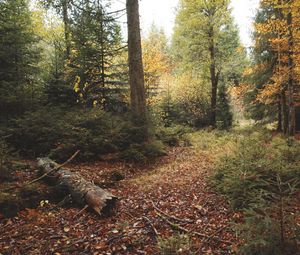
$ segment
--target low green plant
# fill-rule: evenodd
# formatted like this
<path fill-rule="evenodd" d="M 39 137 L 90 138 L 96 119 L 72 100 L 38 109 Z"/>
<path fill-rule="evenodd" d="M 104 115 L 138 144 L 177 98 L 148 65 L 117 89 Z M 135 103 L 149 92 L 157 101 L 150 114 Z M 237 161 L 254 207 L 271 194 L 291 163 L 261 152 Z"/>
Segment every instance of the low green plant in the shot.
<path fill-rule="evenodd" d="M 188 139 L 186 135 L 186 134 L 191 133 L 192 129 L 188 127 L 179 125 L 172 125 L 174 126 L 166 127 L 161 127 L 157 128 L 155 136 L 165 144 L 169 146 L 177 146 L 179 145 L 181 141 L 187 141 Z"/>
<path fill-rule="evenodd" d="M 159 237 L 158 240 L 157 245 L 161 255 L 179 255 L 184 254 L 184 255 L 188 254 L 192 254 L 190 250 L 191 250 L 191 242 L 189 236 L 185 235 L 176 235 L 165 238 Z"/>
<path fill-rule="evenodd" d="M 220 159 L 216 166 L 216 173 L 213 179 L 214 186 L 222 193 L 227 195 L 234 210 L 241 210 L 244 214 L 244 221 L 236 225 L 239 236 L 245 241 L 244 245 L 240 248 L 240 254 L 247 255 L 266 255 L 297 254 L 297 238 L 299 242 L 299 229 L 296 228 L 296 218 L 299 217 L 294 209 L 297 202 L 297 194 L 300 189 L 300 146 L 299 142 L 295 142 L 292 146 L 288 146 L 285 140 L 277 138 L 272 141 L 269 139 L 264 139 L 259 135 L 252 135 L 239 141 L 237 148 L 233 153 Z"/>
<path fill-rule="evenodd" d="M 138 127 L 132 124 L 130 120 L 130 116 L 123 117 L 111 114 L 100 109 L 72 109 L 72 111 L 59 107 L 51 107 L 51 109 L 46 107 L 34 112 L 28 112 L 22 117 L 11 121 L 6 133 L 10 135 L 8 142 L 19 150 L 21 155 L 34 158 L 45 156 L 49 156 L 55 160 L 60 161 L 64 161 L 78 150 L 81 150 L 75 160 L 86 161 L 95 160 L 104 154 L 121 152 L 121 158 L 127 161 L 138 162 L 145 162 L 146 160 L 165 155 L 164 146 L 159 140 L 153 139 L 154 135 L 150 134 L 150 142 L 145 142 L 145 127 Z"/>
<path fill-rule="evenodd" d="M 10 134 L 9 143 L 19 150 L 21 155 L 33 158 L 43 156 L 49 156 L 56 160 L 61 161 L 65 160 L 78 150 L 81 150 L 76 160 L 93 160 L 104 154 L 117 152 L 132 148 L 134 144 L 140 144 L 145 140 L 144 129 L 139 127 L 135 127 L 128 119 L 105 112 L 99 109 L 74 109 L 70 110 L 57 107 L 46 108 L 46 107 L 34 112 L 28 112 L 22 117 L 11 121 L 5 133 Z"/>
<path fill-rule="evenodd" d="M 13 150 L 5 141 L 5 140 L 0 138 L 0 182 L 10 180 L 12 176 L 13 167 L 12 160 L 14 154 L 15 154 Z"/>
<path fill-rule="evenodd" d="M 162 156 L 166 155 L 165 147 L 161 141 L 156 140 L 152 140 L 152 141 L 145 142 L 141 144 L 133 144 L 131 145 L 120 154 L 120 158 L 127 162 L 141 163 L 145 163 L 148 159 L 149 160 Z"/>

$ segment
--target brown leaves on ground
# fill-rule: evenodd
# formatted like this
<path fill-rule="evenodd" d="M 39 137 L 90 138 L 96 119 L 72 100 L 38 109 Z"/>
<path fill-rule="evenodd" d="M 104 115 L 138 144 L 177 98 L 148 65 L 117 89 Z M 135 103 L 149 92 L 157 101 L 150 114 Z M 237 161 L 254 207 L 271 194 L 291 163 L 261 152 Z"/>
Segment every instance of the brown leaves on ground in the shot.
<path fill-rule="evenodd" d="M 155 163 L 144 166 L 134 166 L 112 161 L 104 161 L 70 167 L 75 171 L 80 171 L 84 177 L 102 186 L 109 187 L 109 191 L 121 198 L 113 215 L 101 218 L 92 212 L 86 210 L 78 214 L 81 208 L 62 208 L 46 203 L 36 209 L 28 209 L 19 213 L 16 218 L 2 220 L 0 224 L 0 251 L 4 254 L 99 254 L 159 254 L 156 237 L 165 238 L 184 232 L 191 237 L 190 254 L 231 254 L 232 250 L 229 244 L 236 242 L 229 222 L 232 216 L 228 209 L 225 199 L 213 191 L 206 182 L 211 170 L 212 162 L 206 155 L 191 148 L 172 148 L 167 157 L 162 158 Z M 111 180 L 115 170 L 123 174 L 125 179 L 118 182 Z"/>

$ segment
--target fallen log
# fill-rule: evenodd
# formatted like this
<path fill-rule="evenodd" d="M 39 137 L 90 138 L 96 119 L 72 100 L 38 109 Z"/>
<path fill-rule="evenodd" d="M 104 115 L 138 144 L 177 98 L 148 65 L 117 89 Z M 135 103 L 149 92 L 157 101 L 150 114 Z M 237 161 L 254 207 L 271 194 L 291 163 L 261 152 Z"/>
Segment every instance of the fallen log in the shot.
<path fill-rule="evenodd" d="M 44 174 L 51 173 L 50 177 L 55 180 L 56 183 L 62 185 L 67 189 L 71 196 L 73 201 L 80 206 L 84 206 L 88 205 L 92 209 L 100 215 L 104 212 L 108 212 L 116 205 L 117 197 L 107 191 L 104 190 L 97 186 L 93 183 L 84 179 L 80 174 L 71 171 L 67 169 L 62 168 L 55 162 L 48 158 L 38 158 L 38 164 L 40 171 Z"/>

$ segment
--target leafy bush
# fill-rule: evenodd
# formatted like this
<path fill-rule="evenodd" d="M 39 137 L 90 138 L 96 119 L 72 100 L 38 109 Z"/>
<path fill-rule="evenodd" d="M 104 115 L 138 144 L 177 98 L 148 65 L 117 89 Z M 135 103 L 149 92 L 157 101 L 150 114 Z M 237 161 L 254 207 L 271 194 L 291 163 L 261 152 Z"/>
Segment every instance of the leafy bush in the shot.
<path fill-rule="evenodd" d="M 140 150 L 140 146 L 136 144 L 132 144 L 128 149 L 124 151 L 120 154 L 120 158 L 127 162 L 144 163 L 146 162 L 146 158 L 142 152 Z"/>
<path fill-rule="evenodd" d="M 295 254 L 296 246 L 297 230 L 295 226 L 296 213 L 293 208 L 297 202 L 297 198 L 295 195 L 300 189 L 300 142 L 295 142 L 294 146 L 288 146 L 285 140 L 277 138 L 272 141 L 267 142 L 258 133 L 253 137 L 245 138 L 240 141 L 236 149 L 232 155 L 228 155 L 222 158 L 218 163 L 216 167 L 216 173 L 214 177 L 214 183 L 219 191 L 227 195 L 234 209 L 242 210 L 245 214 L 244 222 L 238 226 L 238 230 L 245 243 L 241 250 L 241 254 L 260 254 L 264 255 L 279 254 Z"/>
<path fill-rule="evenodd" d="M 155 111 L 156 119 L 161 119 L 162 123 L 167 127 L 171 126 L 172 124 L 187 125 L 194 127 L 203 127 L 209 125 L 210 119 L 210 96 L 209 83 L 204 80 L 200 80 L 194 76 L 192 72 L 187 71 L 178 76 L 172 83 L 171 88 L 166 88 L 166 90 L 158 100 Z"/>

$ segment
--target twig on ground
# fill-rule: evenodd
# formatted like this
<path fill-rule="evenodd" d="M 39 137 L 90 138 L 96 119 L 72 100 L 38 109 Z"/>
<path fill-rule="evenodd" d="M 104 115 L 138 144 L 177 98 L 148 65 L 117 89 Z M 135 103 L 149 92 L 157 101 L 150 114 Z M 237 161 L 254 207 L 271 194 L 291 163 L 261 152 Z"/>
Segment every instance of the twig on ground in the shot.
<path fill-rule="evenodd" d="M 71 196 L 69 193 L 67 196 L 62 199 L 64 200 L 62 200 L 51 209 L 53 210 L 57 209 L 57 208 L 62 206 L 68 202 L 71 202 L 72 201 Z"/>
<path fill-rule="evenodd" d="M 208 235 L 204 234 L 194 231 L 190 231 L 187 229 L 183 227 L 178 224 L 171 222 L 168 218 L 161 214 L 162 213 L 157 212 L 157 215 L 167 222 L 169 225 L 175 229 L 176 229 L 189 234 L 198 236 L 206 239 L 204 241 L 208 242 L 211 238 L 212 239 L 219 242 L 224 243 L 228 245 L 232 245 L 232 242 L 221 239 L 215 236 L 214 237 L 215 233 L 212 235 Z"/>
<path fill-rule="evenodd" d="M 159 234 L 157 230 L 154 225 L 148 217 L 144 216 L 143 217 L 149 224 L 153 230 L 153 231 L 157 237 L 158 235 L 159 237 Z"/>
<path fill-rule="evenodd" d="M 223 230 L 229 226 L 224 226 L 222 227 L 217 230 L 207 238 L 202 242 L 207 242 L 212 238 L 213 238 Z"/>
<path fill-rule="evenodd" d="M 155 210 L 156 210 L 165 216 L 171 219 L 175 220 L 179 222 L 188 223 L 194 223 L 194 221 L 189 219 L 182 219 L 175 216 L 170 215 L 165 212 L 161 210 L 156 206 L 152 200 L 151 201 L 151 202 Z"/>
<path fill-rule="evenodd" d="M 86 205 L 82 208 L 84 209 L 82 209 L 72 218 L 74 219 L 79 215 L 90 206 Z"/>

